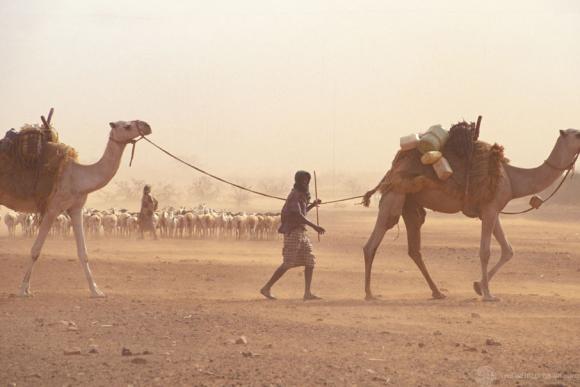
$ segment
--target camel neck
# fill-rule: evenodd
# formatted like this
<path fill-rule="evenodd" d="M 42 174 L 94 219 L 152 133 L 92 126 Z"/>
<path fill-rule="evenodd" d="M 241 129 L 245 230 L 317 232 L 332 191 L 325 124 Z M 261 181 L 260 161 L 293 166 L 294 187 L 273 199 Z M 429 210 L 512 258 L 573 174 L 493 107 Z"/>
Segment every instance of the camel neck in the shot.
<path fill-rule="evenodd" d="M 107 185 L 115 175 L 119 168 L 123 152 L 127 144 L 109 139 L 105 151 L 99 161 L 90 165 L 85 165 L 75 164 L 74 175 L 75 180 L 78 182 L 79 192 L 86 194 L 93 192 Z"/>
<path fill-rule="evenodd" d="M 538 167 L 529 169 L 514 167 L 508 164 L 504 166 L 510 180 L 512 192 L 512 199 L 515 199 L 539 193 L 551 186 L 565 171 L 571 164 L 574 160 L 575 155 L 570 155 L 561 144 L 559 140 L 548 158 L 543 164 Z"/>

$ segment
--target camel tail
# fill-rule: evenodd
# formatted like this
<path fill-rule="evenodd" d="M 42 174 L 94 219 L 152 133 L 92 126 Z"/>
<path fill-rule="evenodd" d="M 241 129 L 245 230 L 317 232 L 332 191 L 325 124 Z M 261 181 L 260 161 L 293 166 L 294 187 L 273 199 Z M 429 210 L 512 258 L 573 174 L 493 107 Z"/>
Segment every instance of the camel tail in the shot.
<path fill-rule="evenodd" d="M 361 202 L 363 206 L 368 207 L 369 207 L 371 198 L 376 192 L 377 188 L 378 190 L 378 185 L 377 187 L 371 190 L 366 192 L 363 197 Z"/>
<path fill-rule="evenodd" d="M 363 196 L 361 203 L 364 207 L 369 207 L 372 196 L 376 193 L 383 184 L 388 178 L 390 173 L 390 169 L 376 186 L 371 190 L 367 191 Z M 396 160 L 399 156 L 399 152 L 396 157 Z"/>
<path fill-rule="evenodd" d="M 366 207 L 369 207 L 372 196 L 374 195 L 381 186 L 384 180 L 385 179 L 382 179 L 377 186 L 373 188 L 373 189 L 366 192 L 363 196 L 361 204 Z"/>

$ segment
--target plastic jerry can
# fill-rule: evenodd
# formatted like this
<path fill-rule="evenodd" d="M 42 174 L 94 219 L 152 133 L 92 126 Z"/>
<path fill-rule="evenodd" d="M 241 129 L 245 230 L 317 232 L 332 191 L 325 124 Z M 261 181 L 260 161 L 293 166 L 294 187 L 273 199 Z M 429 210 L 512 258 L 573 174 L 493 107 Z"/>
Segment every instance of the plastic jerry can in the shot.
<path fill-rule="evenodd" d="M 418 145 L 420 141 L 420 138 L 418 134 L 412 134 L 400 138 L 400 146 L 401 150 L 405 151 L 417 148 Z"/>
<path fill-rule="evenodd" d="M 442 153 L 438 151 L 431 151 L 422 155 L 421 160 L 422 164 L 427 165 L 431 165 L 437 162 L 442 157 Z"/>
<path fill-rule="evenodd" d="M 446 159 L 445 157 L 441 157 L 437 162 L 433 164 L 434 171 L 435 171 L 437 175 L 440 180 L 445 181 L 453 174 L 453 171 L 449 163 Z"/>
<path fill-rule="evenodd" d="M 426 133 L 421 137 L 418 147 L 419 151 L 424 154 L 431 151 L 441 151 L 443 148 L 449 136 L 449 132 L 441 127 L 441 125 L 435 125 L 430 127 Z"/>

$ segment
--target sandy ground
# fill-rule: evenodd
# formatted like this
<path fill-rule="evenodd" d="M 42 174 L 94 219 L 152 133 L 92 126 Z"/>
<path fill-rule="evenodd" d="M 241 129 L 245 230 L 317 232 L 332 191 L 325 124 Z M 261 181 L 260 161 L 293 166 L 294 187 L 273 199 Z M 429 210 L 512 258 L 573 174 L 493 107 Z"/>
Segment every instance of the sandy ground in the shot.
<path fill-rule="evenodd" d="M 580 384 L 580 229 L 576 223 L 518 217 L 505 220 L 505 228 L 516 250 L 516 257 L 493 279 L 492 290 L 502 302 L 482 303 L 472 290 L 472 281 L 479 278 L 479 222 L 462 218 L 429 215 L 424 231 L 424 256 L 433 277 L 449 298 L 434 302 L 418 270 L 406 255 L 404 225 L 396 241 L 397 230 L 388 233 L 375 261 L 374 291 L 384 297 L 378 302 L 363 301 L 363 264 L 361 248 L 373 225 L 375 210 L 322 213 L 322 221 L 329 231 L 320 244 L 313 241 L 318 260 L 313 290 L 325 299 L 321 302 L 302 302 L 303 274 L 298 268 L 288 274 L 274 290 L 280 301 L 264 301 L 257 292 L 280 261 L 281 241 L 161 241 L 89 240 L 92 268 L 98 284 L 109 296 L 105 299 L 91 299 L 71 240 L 49 240 L 33 274 L 32 289 L 36 296 L 27 300 L 14 297 L 23 273 L 32 240 L 0 238 L 0 384 L 23 386 L 54 385 L 158 386 L 187 385 L 384 385 L 405 386 L 488 385 L 571 386 Z M 242 335 L 248 339 L 246 345 L 234 343 Z M 134 355 L 122 356 L 123 347 Z M 494 262 L 499 250 L 494 246 Z"/>

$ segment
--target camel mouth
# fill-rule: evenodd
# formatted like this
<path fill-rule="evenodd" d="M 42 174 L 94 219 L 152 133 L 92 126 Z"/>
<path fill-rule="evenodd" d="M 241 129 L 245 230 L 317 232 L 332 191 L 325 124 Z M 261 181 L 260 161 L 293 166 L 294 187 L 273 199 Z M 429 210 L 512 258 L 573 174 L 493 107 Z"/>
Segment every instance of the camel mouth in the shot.
<path fill-rule="evenodd" d="M 137 124 L 139 128 L 141 133 L 144 135 L 150 135 L 152 132 L 152 130 L 149 124 L 143 121 L 137 121 Z"/>

